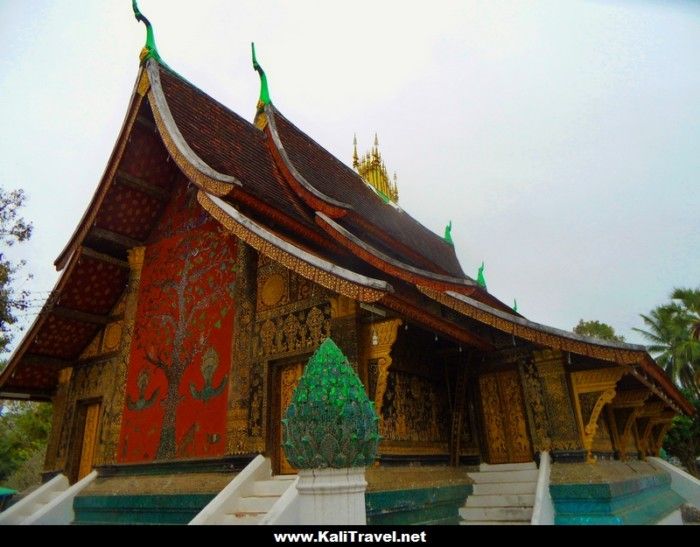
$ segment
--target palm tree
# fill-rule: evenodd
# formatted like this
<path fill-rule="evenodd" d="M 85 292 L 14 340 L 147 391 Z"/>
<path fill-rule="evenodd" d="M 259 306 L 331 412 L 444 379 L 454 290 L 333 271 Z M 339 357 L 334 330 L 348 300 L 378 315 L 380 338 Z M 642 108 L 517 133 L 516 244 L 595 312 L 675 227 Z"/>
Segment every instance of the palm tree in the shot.
<path fill-rule="evenodd" d="M 648 330 L 633 328 L 649 341 L 648 350 L 655 358 L 657 362 L 676 383 L 696 393 L 700 393 L 700 290 L 684 289 L 675 289 L 672 295 L 673 302 L 655 308 L 648 315 L 640 314 Z"/>

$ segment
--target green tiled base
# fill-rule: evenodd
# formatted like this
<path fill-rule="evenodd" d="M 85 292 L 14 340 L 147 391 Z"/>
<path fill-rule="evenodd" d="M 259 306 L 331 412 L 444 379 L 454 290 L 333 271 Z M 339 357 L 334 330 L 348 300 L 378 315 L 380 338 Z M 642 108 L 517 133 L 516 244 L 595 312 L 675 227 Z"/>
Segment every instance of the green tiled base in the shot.
<path fill-rule="evenodd" d="M 123 495 L 79 496 L 75 498 L 74 503 L 75 519 L 74 524 L 186 524 L 194 518 L 213 498 L 214 494 L 177 494 L 175 495 Z"/>
<path fill-rule="evenodd" d="M 585 484 L 581 483 L 571 484 L 550 484 L 550 491 L 556 512 L 555 523 L 567 525 L 576 524 L 654 524 L 681 506 L 685 501 L 670 488 L 670 478 L 665 472 L 617 482 Z"/>
<path fill-rule="evenodd" d="M 460 520 L 459 508 L 463 506 L 467 497 L 472 491 L 472 485 L 455 486 L 431 488 L 369 492 L 365 494 L 367 524 L 374 525 L 409 525 L 458 524 Z"/>

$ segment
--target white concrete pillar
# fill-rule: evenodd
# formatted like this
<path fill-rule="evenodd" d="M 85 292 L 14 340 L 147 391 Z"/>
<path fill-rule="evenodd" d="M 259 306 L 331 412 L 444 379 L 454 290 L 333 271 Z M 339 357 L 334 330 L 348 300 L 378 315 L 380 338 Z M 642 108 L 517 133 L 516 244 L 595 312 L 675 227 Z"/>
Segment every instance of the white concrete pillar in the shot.
<path fill-rule="evenodd" d="M 299 524 L 306 525 L 366 525 L 365 494 L 367 483 L 365 479 L 365 467 L 359 467 L 338 469 L 329 468 L 319 469 L 304 469 L 299 471 L 298 480 L 296 487 L 299 493 Z"/>

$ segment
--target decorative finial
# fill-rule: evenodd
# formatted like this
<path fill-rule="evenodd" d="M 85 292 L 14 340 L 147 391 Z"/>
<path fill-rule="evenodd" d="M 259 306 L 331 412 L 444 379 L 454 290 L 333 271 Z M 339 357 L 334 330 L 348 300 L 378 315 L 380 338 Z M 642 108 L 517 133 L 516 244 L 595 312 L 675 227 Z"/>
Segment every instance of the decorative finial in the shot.
<path fill-rule="evenodd" d="M 160 63 L 162 63 L 162 59 L 158 53 L 155 41 L 153 28 L 150 22 L 140 11 L 136 0 L 132 0 L 132 7 L 136 20 L 145 24 L 147 31 L 146 43 L 140 54 L 140 61 L 143 63 L 151 57 Z"/>
<path fill-rule="evenodd" d="M 454 245 L 453 240 L 451 235 L 452 225 L 452 221 L 450 220 L 445 229 L 444 238 L 444 239 L 448 244 L 453 245 Z"/>
<path fill-rule="evenodd" d="M 518 313 L 518 310 L 517 299 L 514 299 L 513 311 L 516 313 Z"/>
<path fill-rule="evenodd" d="M 359 165 L 359 160 L 357 148 L 357 141 L 356 134 L 354 134 L 353 143 L 353 168 L 358 169 Z"/>
<path fill-rule="evenodd" d="M 483 260 L 482 263 L 478 270 L 477 279 L 477 284 L 486 290 L 487 287 L 486 284 L 484 273 L 485 266 Z"/>
<path fill-rule="evenodd" d="M 251 43 L 252 53 L 252 59 L 253 67 L 258 73 L 260 77 L 261 85 L 258 106 L 259 111 L 266 105 L 271 103 L 267 79 L 266 75 L 264 71 L 257 61 L 256 56 L 255 47 L 254 43 Z"/>
<path fill-rule="evenodd" d="M 283 438 L 282 446 L 289 462 L 300 469 L 342 468 L 371 466 L 376 458 L 378 444 L 381 438 L 378 432 L 378 418 L 374 405 L 369 399 L 359 378 L 340 349 L 331 339 L 327 338 L 310 359 L 286 409 L 282 420 Z"/>

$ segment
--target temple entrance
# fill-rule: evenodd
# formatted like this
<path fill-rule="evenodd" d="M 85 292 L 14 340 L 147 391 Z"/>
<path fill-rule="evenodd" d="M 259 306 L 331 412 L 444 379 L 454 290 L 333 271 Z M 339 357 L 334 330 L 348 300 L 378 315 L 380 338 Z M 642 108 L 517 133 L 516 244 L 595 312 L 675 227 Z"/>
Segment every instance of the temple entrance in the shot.
<path fill-rule="evenodd" d="M 521 387 L 517 370 L 512 370 L 482 375 L 479 379 L 482 405 L 484 432 L 486 443 L 486 461 L 492 464 L 529 462 L 534 458 L 527 429 L 527 424 Z"/>
<path fill-rule="evenodd" d="M 290 404 L 294 390 L 302 374 L 304 365 L 302 362 L 293 362 L 276 366 L 275 383 L 275 400 L 274 423 L 272 424 L 273 440 L 273 470 L 279 474 L 294 474 L 298 471 L 288 462 L 281 444 L 283 439 L 282 434 L 281 420 L 287 407 Z"/>
<path fill-rule="evenodd" d="M 73 459 L 69 473 L 69 478 L 72 483 L 76 482 L 83 478 L 91 472 L 93 467 L 99 421 L 100 409 L 100 401 L 86 401 L 77 404 L 73 440 L 74 440 L 73 446 L 77 447 L 73 452 Z"/>

